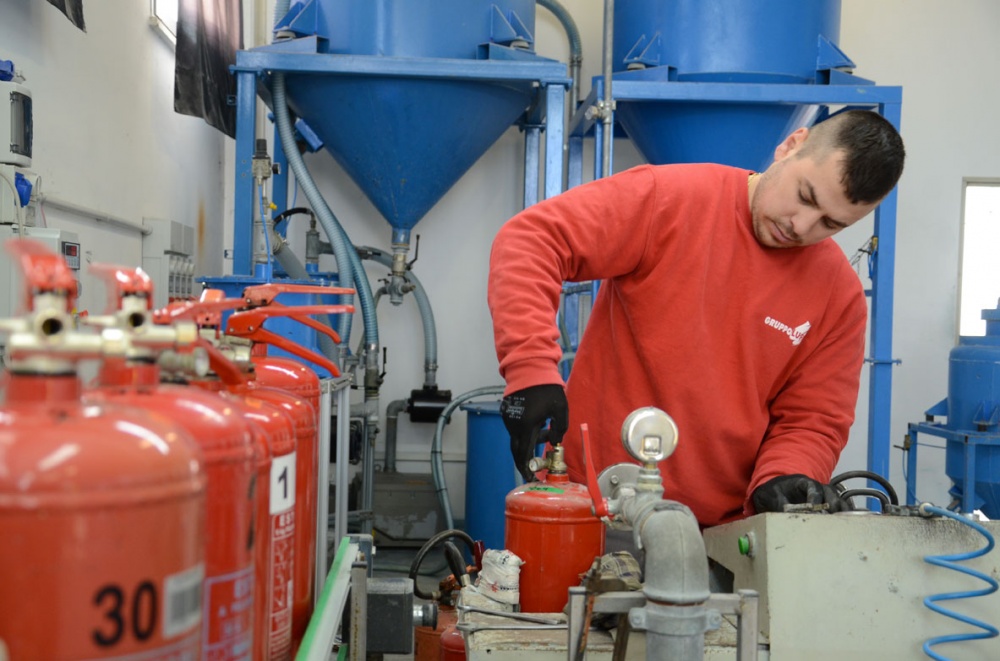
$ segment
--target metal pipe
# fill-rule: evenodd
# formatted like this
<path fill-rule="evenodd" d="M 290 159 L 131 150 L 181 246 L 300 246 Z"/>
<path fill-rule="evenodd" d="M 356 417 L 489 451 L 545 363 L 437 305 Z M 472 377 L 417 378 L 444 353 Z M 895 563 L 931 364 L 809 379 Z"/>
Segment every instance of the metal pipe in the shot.
<path fill-rule="evenodd" d="M 645 607 L 630 610 L 629 621 L 633 628 L 646 630 L 647 639 L 647 661 L 702 661 L 704 654 L 704 631 L 717 627 L 721 618 L 718 611 L 706 608 L 705 602 L 711 596 L 707 556 L 697 520 L 687 507 L 675 501 L 654 502 L 653 498 L 629 498 L 623 505 L 624 518 L 631 523 L 646 554 L 643 592 L 647 599 Z"/>
<path fill-rule="evenodd" d="M 412 290 L 420 313 L 424 338 L 424 368 L 425 372 L 424 385 L 431 388 L 437 387 L 436 377 L 438 350 L 435 317 L 425 289 L 412 270 L 407 270 L 404 276 L 408 284 L 412 286 Z M 386 266 L 392 266 L 392 257 L 379 249 L 361 245 L 357 250 L 362 259 L 374 261 Z"/>
<path fill-rule="evenodd" d="M 602 147 L 603 176 L 611 176 L 611 155 L 614 102 L 612 94 L 612 62 L 614 15 L 614 0 L 605 0 L 604 9 L 603 77 L 604 92 L 601 110 L 602 121 L 605 129 Z"/>
<path fill-rule="evenodd" d="M 384 461 L 383 472 L 392 473 L 396 472 L 396 455 L 398 415 L 405 411 L 408 405 L 408 400 L 401 399 L 390 402 L 386 411 L 386 434 L 385 457 Z"/>
<path fill-rule="evenodd" d="M 82 217 L 90 219 L 100 223 L 104 223 L 132 230 L 148 236 L 153 230 L 140 224 L 90 208 L 44 194 L 38 193 L 35 198 L 41 204 L 73 213 Z"/>
<path fill-rule="evenodd" d="M 481 396 L 503 394 L 504 386 L 488 386 L 472 390 L 457 396 L 445 408 L 439 416 L 432 445 L 431 456 L 432 473 L 439 500 L 445 519 L 445 528 L 450 529 L 454 527 L 454 522 L 444 474 L 442 455 L 442 438 L 444 426 L 450 419 L 451 414 L 462 402 Z"/>
<path fill-rule="evenodd" d="M 580 71 L 583 58 L 582 53 L 582 42 L 579 30 L 573 18 L 563 5 L 556 0 L 537 0 L 537 5 L 549 10 L 560 22 L 566 32 L 569 43 L 570 51 L 569 61 L 571 84 L 569 92 L 570 94 L 569 111 L 570 117 L 575 112 L 580 95 Z"/>

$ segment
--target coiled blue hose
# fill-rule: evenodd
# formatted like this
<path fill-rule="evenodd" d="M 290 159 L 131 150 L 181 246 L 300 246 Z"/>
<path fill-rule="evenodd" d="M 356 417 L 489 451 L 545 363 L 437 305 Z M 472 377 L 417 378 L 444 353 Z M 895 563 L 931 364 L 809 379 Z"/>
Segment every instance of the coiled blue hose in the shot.
<path fill-rule="evenodd" d="M 929 563 L 963 573 L 980 579 L 987 583 L 988 587 L 978 590 L 937 594 L 924 599 L 925 606 L 940 614 L 981 629 L 982 632 L 946 635 L 928 639 L 923 646 L 923 650 L 926 655 L 939 661 L 950 661 L 947 657 L 942 656 L 931 649 L 935 645 L 946 643 L 990 638 L 999 636 L 997 628 L 941 606 L 937 602 L 942 601 L 984 596 L 998 591 L 998 582 L 991 577 L 973 569 L 955 563 L 987 555 L 994 547 L 994 538 L 988 530 L 977 523 L 943 508 L 927 505 L 921 505 L 921 512 L 946 517 L 960 522 L 974 529 L 986 538 L 988 544 L 979 550 L 965 553 L 936 556 L 927 556 L 923 559 Z"/>

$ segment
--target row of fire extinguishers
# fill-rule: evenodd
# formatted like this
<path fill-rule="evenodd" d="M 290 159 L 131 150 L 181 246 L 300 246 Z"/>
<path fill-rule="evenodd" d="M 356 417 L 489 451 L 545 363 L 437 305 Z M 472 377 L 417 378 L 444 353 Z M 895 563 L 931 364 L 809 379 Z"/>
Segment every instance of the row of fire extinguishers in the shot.
<path fill-rule="evenodd" d="M 0 394 L 0 658 L 13 660 L 112 659 L 286 660 L 294 654 L 310 620 L 315 590 L 319 378 L 296 360 L 267 357 L 264 342 L 284 342 L 261 327 L 267 317 L 286 316 L 313 325 L 307 314 L 353 313 L 351 306 L 332 305 L 286 308 L 273 300 L 290 287 L 273 284 L 247 288 L 242 299 L 225 299 L 215 293 L 153 311 L 151 281 L 140 269 L 94 267 L 107 282 L 112 303 L 104 315 L 74 314 L 78 284 L 62 257 L 30 239 L 13 239 L 4 246 L 22 266 L 23 309 L 16 318 L 0 320 L 0 335 L 8 356 Z M 335 364 L 300 347 L 283 347 L 339 375 Z M 86 386 L 80 381 L 80 362 L 98 360 L 98 377 Z M 345 289 L 297 286 L 296 293 L 349 294 Z M 221 327 L 222 311 L 231 311 L 224 333 Z M 337 342 L 336 332 L 319 326 Z"/>

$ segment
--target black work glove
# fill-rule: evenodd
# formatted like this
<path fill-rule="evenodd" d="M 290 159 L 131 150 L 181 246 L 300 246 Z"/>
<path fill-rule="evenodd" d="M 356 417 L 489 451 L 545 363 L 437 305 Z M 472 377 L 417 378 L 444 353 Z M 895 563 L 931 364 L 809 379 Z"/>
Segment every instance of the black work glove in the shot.
<path fill-rule="evenodd" d="M 500 408 L 500 413 L 511 440 L 511 450 L 515 465 L 527 483 L 536 479 L 528 464 L 534 456 L 536 446 L 541 443 L 548 442 L 554 445 L 559 444 L 568 427 L 568 404 L 563 386 L 559 384 L 546 384 L 529 387 L 512 393 L 503 398 Z M 546 421 L 551 419 L 551 427 L 543 433 Z"/>
<path fill-rule="evenodd" d="M 834 488 L 801 474 L 795 474 L 776 477 L 764 483 L 753 492 L 752 501 L 756 512 L 782 512 L 786 504 L 809 504 L 820 505 L 824 503 L 829 504 L 829 513 L 854 510 L 853 506 L 848 500 L 842 499 Z"/>

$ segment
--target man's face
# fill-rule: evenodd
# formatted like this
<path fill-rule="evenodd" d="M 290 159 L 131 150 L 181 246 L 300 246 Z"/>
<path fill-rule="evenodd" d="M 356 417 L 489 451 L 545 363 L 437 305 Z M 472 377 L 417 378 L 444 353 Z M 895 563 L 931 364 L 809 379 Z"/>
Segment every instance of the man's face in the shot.
<path fill-rule="evenodd" d="M 794 133 L 776 152 L 776 161 L 758 177 L 751 191 L 751 207 L 753 231 L 760 245 L 772 248 L 790 248 L 815 244 L 852 225 L 872 211 L 878 204 L 852 204 L 845 195 L 841 181 L 843 152 L 835 151 L 824 154 L 819 152 L 803 156 L 798 154 L 805 139 L 793 140 Z"/>

